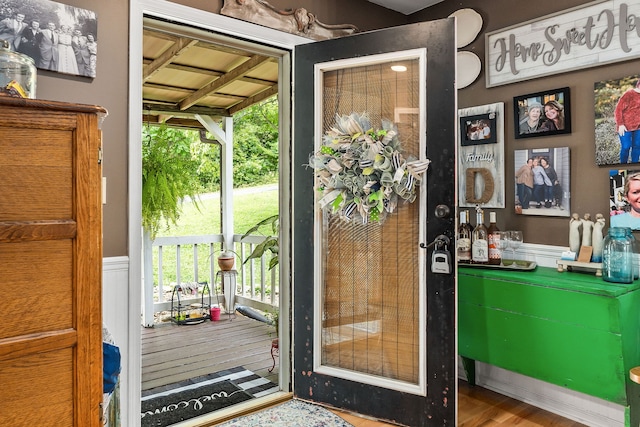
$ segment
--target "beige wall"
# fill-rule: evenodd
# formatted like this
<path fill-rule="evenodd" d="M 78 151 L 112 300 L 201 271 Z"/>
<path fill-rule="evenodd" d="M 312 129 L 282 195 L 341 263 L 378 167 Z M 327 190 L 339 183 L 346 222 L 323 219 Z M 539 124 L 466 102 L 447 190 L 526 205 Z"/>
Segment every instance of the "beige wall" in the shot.
<path fill-rule="evenodd" d="M 104 257 L 127 256 L 128 204 L 127 190 L 128 171 L 128 28 L 129 0 L 65 0 L 61 3 L 95 11 L 98 18 L 98 52 L 97 75 L 93 80 L 38 70 L 37 98 L 68 102 L 101 105 L 110 112 L 103 125 L 104 167 L 103 175 L 107 178 L 107 203 L 104 207 Z M 351 0 L 347 2 L 336 0 L 323 1 L 320 6 L 312 0 L 292 2 L 288 0 L 269 1 L 279 8 L 296 7 L 305 7 L 325 23 L 351 23 L 363 29 L 369 29 L 402 24 L 407 19 L 404 15 L 393 13 L 362 0 Z M 183 0 L 176 3 L 218 14 L 223 0 Z M 365 7 L 369 10 L 367 14 L 361 13 Z"/>
<path fill-rule="evenodd" d="M 484 73 L 473 84 L 459 92 L 459 104 L 460 108 L 504 101 L 506 113 L 506 175 L 513 176 L 513 149 L 538 147 L 542 144 L 555 147 L 568 146 L 571 150 L 571 200 L 572 212 L 607 213 L 608 167 L 596 167 L 594 161 L 593 82 L 639 73 L 635 60 L 488 89 L 484 86 Z M 110 112 L 104 123 L 104 174 L 108 179 L 107 202 L 104 208 L 104 257 L 127 255 L 127 169 L 128 147 L 127 135 L 128 117 L 128 14 L 129 2 L 124 0 L 65 0 L 64 3 L 96 11 L 98 18 L 98 60 L 97 77 L 92 80 L 39 70 L 37 98 L 101 105 Z M 513 136 L 512 97 L 564 86 L 571 87 L 572 117 L 572 134 L 540 138 L 515 140 Z M 484 33 L 585 3 L 579 0 L 559 0 L 539 2 L 535 8 L 514 8 L 512 0 L 473 0 L 447 1 L 409 17 L 414 21 L 438 19 L 445 17 L 455 10 L 467 7 L 475 9 L 484 19 L 483 33 L 465 50 L 472 50 L 484 59 Z M 328 0 L 321 2 L 310 0 L 270 0 L 278 8 L 305 7 L 324 23 L 350 23 L 367 30 L 399 25 L 410 20 L 406 17 L 362 0 Z M 548 218 L 532 216 L 517 216 L 509 208 L 498 211 L 498 223 L 501 228 L 522 228 L 527 242 L 567 246 L 568 220 L 563 218 Z M 181 0 L 176 3 L 218 14 L 223 0 Z M 514 183 L 508 181 L 506 190 L 508 207 L 513 204 Z"/>
<path fill-rule="evenodd" d="M 107 177 L 107 203 L 104 207 L 104 257 L 127 255 L 127 129 L 128 117 L 127 105 L 128 89 L 128 1 L 124 0 L 103 1 L 99 0 L 64 0 L 62 3 L 94 11 L 97 15 L 98 21 L 97 41 L 98 45 L 98 56 L 96 78 L 92 80 L 86 78 L 66 76 L 61 74 L 38 69 L 37 98 L 77 103 L 102 105 L 109 113 L 103 124 L 104 169 L 102 174 Z"/>
<path fill-rule="evenodd" d="M 611 65 L 607 65 L 486 89 L 485 84 L 484 64 L 482 73 L 473 84 L 459 91 L 459 108 L 498 102 L 505 102 L 506 209 L 496 209 L 500 229 L 523 229 L 525 242 L 568 246 L 569 218 L 515 215 L 513 210 L 514 200 L 514 181 L 508 178 L 514 176 L 513 150 L 546 147 L 569 147 L 571 159 L 571 211 L 581 214 L 589 213 L 594 217 L 596 213 L 604 213 L 608 218 L 608 171 L 617 167 L 595 166 L 594 117 L 594 82 L 618 78 L 639 73 L 638 60 L 633 60 Z M 481 33 L 473 43 L 462 49 L 474 52 L 484 61 L 484 33 L 493 31 L 583 4 L 588 2 L 577 0 L 548 0 L 537 2 L 535 7 L 515 7 L 513 0 L 474 0 L 454 1 L 447 0 L 442 3 L 412 16 L 416 20 L 428 20 L 442 18 L 461 8 L 473 8 L 483 17 L 484 23 Z M 571 89 L 572 133 L 561 135 L 516 140 L 514 136 L 513 97 L 567 86 Z"/>

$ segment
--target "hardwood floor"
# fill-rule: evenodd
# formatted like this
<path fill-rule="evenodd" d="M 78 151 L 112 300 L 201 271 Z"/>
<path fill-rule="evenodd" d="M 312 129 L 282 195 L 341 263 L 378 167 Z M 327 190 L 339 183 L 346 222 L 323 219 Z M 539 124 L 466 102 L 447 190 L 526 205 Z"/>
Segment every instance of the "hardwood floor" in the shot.
<path fill-rule="evenodd" d="M 460 380 L 458 396 L 458 421 L 457 426 L 462 427 L 514 426 L 531 427 L 581 427 L 585 425 L 511 398 L 478 386 L 471 386 L 465 381 Z M 371 420 L 358 416 L 334 410 L 335 413 L 355 427 L 374 427 L 393 426 L 390 424 Z"/>

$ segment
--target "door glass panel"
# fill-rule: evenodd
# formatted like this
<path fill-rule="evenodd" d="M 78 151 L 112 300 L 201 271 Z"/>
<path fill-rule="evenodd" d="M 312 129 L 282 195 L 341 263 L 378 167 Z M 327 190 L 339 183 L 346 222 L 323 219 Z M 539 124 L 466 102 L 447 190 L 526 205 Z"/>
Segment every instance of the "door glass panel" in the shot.
<path fill-rule="evenodd" d="M 334 375 L 417 393 L 424 392 L 422 369 L 425 355 L 423 283 L 424 250 L 419 247 L 423 233 L 421 207 L 424 203 L 424 194 L 418 191 L 418 198 L 411 204 L 399 200 L 396 210 L 387 216 L 382 224 L 374 221 L 364 224 L 359 215 L 349 221 L 316 208 L 316 268 L 321 287 L 316 291 L 317 319 L 315 364 L 319 372 L 326 371 Z M 424 158 L 424 139 L 421 132 L 424 115 L 420 113 L 424 94 L 423 58 L 415 53 L 390 57 L 386 55 L 376 61 L 344 64 L 319 64 L 317 70 L 316 99 L 322 100 L 320 132 L 316 139 L 317 150 L 324 134 L 336 124 L 336 115 L 343 116 L 366 113 L 373 129 L 382 129 L 383 119 L 396 124 L 403 157 Z M 390 67 L 403 64 L 405 71 L 395 71 Z"/>

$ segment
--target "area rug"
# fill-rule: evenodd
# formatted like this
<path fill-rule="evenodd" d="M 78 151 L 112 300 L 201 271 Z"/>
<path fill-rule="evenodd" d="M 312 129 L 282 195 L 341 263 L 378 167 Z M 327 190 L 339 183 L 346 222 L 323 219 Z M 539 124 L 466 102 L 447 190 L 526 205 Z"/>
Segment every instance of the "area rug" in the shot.
<path fill-rule="evenodd" d="M 353 427 L 352 425 L 328 410 L 320 406 L 298 400 L 292 400 L 283 404 L 249 415 L 237 418 L 219 425 L 219 427 L 262 427 L 266 426 L 299 427 Z"/>
<path fill-rule="evenodd" d="M 206 414 L 237 403 L 278 391 L 277 385 L 241 367 L 231 369 L 160 387 L 150 390 L 143 391 L 141 402 L 141 427 L 163 427 Z"/>

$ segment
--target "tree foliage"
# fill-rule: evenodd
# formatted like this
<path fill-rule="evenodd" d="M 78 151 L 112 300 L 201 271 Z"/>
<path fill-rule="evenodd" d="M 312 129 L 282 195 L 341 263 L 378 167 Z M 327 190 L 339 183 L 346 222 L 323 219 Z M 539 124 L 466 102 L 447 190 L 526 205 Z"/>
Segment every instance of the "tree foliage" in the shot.
<path fill-rule="evenodd" d="M 164 125 L 148 127 L 143 130 L 142 140 L 143 160 L 143 205 L 142 209 L 143 227 L 150 232 L 153 239 L 163 223 L 168 230 L 172 224 L 176 224 L 181 212 L 181 200 L 185 197 L 193 198 L 199 193 L 219 191 L 221 179 L 220 160 L 220 149 L 218 145 L 200 142 L 198 132 L 169 128 Z M 242 111 L 234 116 L 233 178 L 235 187 L 263 184 L 277 181 L 278 161 L 278 100 L 274 97 L 264 102 L 257 104 Z"/>

